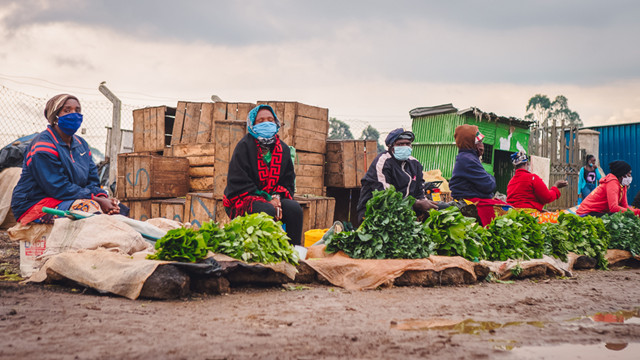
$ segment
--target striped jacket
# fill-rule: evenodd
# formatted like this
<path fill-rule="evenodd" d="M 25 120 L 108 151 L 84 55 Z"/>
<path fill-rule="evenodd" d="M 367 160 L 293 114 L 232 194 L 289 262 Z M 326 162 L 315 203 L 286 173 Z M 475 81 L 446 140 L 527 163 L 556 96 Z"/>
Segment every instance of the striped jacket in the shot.
<path fill-rule="evenodd" d="M 11 206 L 14 215 L 17 220 L 34 205 L 43 199 L 48 197 L 63 201 L 67 200 L 88 199 L 98 195 L 106 196 L 106 192 L 100 188 L 97 168 L 92 159 L 91 152 L 88 145 L 84 139 L 74 135 L 70 148 L 49 125 L 46 130 L 36 136 L 26 150 L 20 180 L 14 189 Z"/>
<path fill-rule="evenodd" d="M 400 161 L 394 158 L 392 154 L 387 151 L 378 155 L 373 161 L 364 177 L 361 180 L 362 187 L 357 208 L 358 213 L 364 213 L 367 201 L 371 198 L 374 190 L 383 190 L 389 188 L 390 184 L 394 186 L 396 190 L 402 193 L 404 197 L 410 195 L 417 199 L 425 199 L 424 191 L 423 168 L 419 161 L 413 157 L 409 157 L 407 161 Z"/>

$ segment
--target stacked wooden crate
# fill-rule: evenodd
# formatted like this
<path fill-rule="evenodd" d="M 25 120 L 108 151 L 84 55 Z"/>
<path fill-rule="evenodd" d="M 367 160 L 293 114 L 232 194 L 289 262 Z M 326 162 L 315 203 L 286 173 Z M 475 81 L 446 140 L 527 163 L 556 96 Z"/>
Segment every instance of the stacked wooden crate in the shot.
<path fill-rule="evenodd" d="M 326 149 L 326 144 L 329 127 L 328 116 L 328 109 L 308 105 L 296 102 L 259 101 L 258 104 L 268 104 L 273 108 L 281 123 L 279 136 L 287 145 L 292 146 L 296 149 L 296 157 L 294 161 L 296 176 L 296 194 L 325 195 L 324 175 L 324 168 Z"/>
<path fill-rule="evenodd" d="M 372 162 L 377 155 L 377 141 L 373 140 L 327 140 L 327 155 L 325 177 L 325 183 L 327 187 L 327 195 L 335 197 L 336 202 L 335 220 L 345 221 L 356 223 L 356 208 L 359 197 L 361 184 L 361 180 L 365 175 Z"/>

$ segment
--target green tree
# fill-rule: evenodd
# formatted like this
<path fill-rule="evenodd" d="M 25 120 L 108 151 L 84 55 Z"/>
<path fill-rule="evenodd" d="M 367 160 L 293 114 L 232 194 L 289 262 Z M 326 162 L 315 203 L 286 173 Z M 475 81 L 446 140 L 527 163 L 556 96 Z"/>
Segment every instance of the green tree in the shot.
<path fill-rule="evenodd" d="M 535 121 L 538 125 L 542 125 L 548 118 L 550 112 L 551 102 L 547 96 L 540 94 L 535 94 L 529 101 L 526 108 L 526 112 L 525 119 L 532 121 Z"/>
<path fill-rule="evenodd" d="M 559 125 L 563 120 L 565 124 L 569 124 L 578 128 L 583 126 L 583 123 L 578 113 L 569 109 L 568 104 L 568 99 L 564 96 L 558 95 L 550 107 L 549 119 L 556 120 Z"/>
<path fill-rule="evenodd" d="M 330 126 L 328 139 L 337 140 L 345 140 L 354 139 L 354 138 L 350 130 L 350 126 L 342 121 L 332 117 L 329 121 Z"/>
<path fill-rule="evenodd" d="M 379 131 L 369 124 L 362 132 L 360 139 L 363 140 L 375 140 L 377 145 L 377 153 L 384 152 L 385 148 L 381 145 L 379 141 L 380 135 Z"/>
<path fill-rule="evenodd" d="M 536 122 L 537 125 L 546 127 L 551 126 L 552 121 L 555 120 L 559 126 L 564 119 L 565 125 L 568 125 L 578 127 L 582 127 L 583 123 L 578 113 L 571 110 L 568 106 L 568 99 L 562 95 L 558 95 L 552 103 L 546 95 L 539 94 L 535 94 L 529 101 L 527 105 L 525 119 Z"/>

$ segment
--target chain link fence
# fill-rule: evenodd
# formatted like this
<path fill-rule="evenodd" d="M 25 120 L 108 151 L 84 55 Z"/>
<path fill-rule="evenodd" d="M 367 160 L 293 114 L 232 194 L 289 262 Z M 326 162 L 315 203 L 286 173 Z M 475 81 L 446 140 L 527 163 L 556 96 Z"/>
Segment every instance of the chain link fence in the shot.
<path fill-rule="evenodd" d="M 35 133 L 42 132 L 48 124 L 44 114 L 45 105 L 49 99 L 29 95 L 0 85 L 0 148 L 9 144 L 18 138 Z M 83 116 L 83 124 L 78 134 L 87 141 L 96 160 L 100 160 L 104 157 L 108 132 L 107 128 L 111 126 L 113 114 L 113 105 L 109 100 L 99 101 L 83 101 L 79 95 Z M 133 126 L 132 111 L 140 106 L 122 104 L 121 113 L 121 128 L 131 130 Z"/>

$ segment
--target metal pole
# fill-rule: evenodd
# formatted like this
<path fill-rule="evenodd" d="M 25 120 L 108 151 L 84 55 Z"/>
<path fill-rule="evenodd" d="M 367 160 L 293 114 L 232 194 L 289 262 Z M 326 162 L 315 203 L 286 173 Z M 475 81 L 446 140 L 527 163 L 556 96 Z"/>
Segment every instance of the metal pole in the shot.
<path fill-rule="evenodd" d="M 109 187 L 116 180 L 117 174 L 117 157 L 121 144 L 121 100 L 107 88 L 104 81 L 99 86 L 99 91 L 108 99 L 113 103 L 113 110 L 112 125 L 110 143 L 108 149 L 108 155 L 110 160 L 109 171 L 109 177 L 108 181 Z"/>

